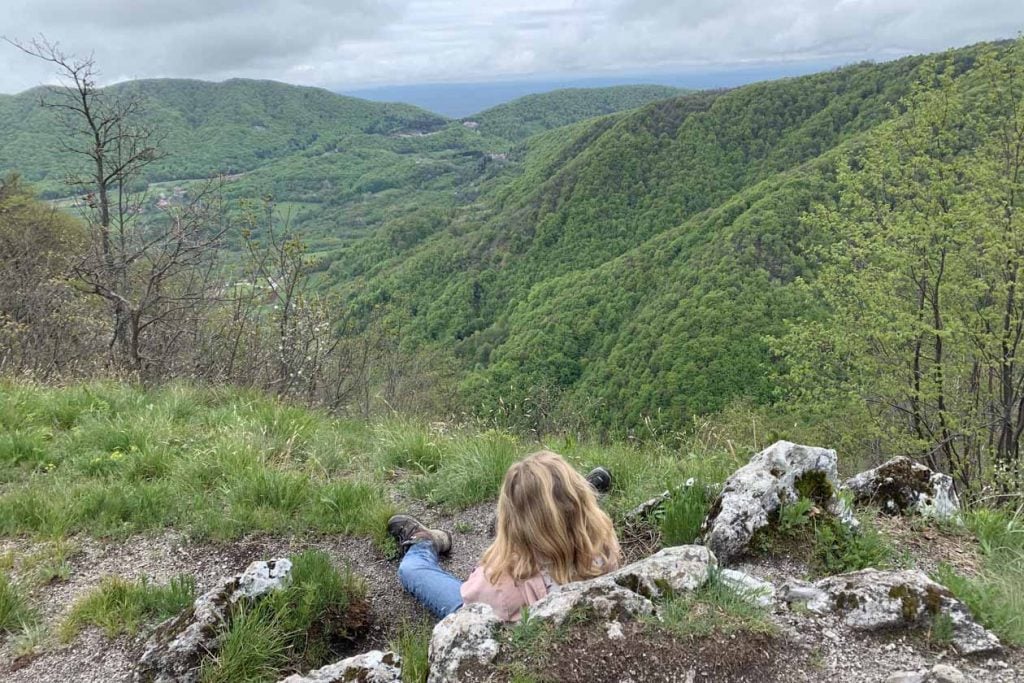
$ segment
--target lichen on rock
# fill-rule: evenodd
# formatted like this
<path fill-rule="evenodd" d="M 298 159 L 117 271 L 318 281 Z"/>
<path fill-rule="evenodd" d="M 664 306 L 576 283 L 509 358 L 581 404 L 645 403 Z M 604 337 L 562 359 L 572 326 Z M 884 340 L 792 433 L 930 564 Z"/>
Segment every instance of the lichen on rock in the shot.
<path fill-rule="evenodd" d="M 843 482 L 842 489 L 852 492 L 856 503 L 877 505 L 882 511 L 891 514 L 900 514 L 912 512 L 941 519 L 955 518 L 960 512 L 960 504 L 951 478 L 901 455 L 873 469 L 862 472 Z"/>

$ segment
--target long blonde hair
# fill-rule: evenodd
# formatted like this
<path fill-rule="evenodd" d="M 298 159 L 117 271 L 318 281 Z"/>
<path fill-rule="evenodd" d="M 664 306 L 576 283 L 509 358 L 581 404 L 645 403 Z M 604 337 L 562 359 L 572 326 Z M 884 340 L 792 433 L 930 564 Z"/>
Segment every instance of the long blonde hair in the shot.
<path fill-rule="evenodd" d="M 549 451 L 538 451 L 517 462 L 506 472 L 498 499 L 496 539 L 483 555 L 482 562 L 487 577 L 493 583 L 506 575 L 519 582 L 529 579 L 545 569 L 558 584 L 596 577 L 618 566 L 620 550 L 611 519 L 598 505 L 595 493 L 588 482 L 559 455 Z"/>

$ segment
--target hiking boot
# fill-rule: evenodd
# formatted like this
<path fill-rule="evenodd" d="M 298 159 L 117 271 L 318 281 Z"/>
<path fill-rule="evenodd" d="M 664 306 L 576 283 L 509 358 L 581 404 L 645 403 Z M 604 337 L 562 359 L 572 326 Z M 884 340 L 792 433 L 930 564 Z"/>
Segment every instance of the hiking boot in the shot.
<path fill-rule="evenodd" d="M 452 542 L 451 536 L 448 532 L 438 529 L 429 529 L 417 519 L 411 515 L 400 514 L 392 516 L 388 521 L 387 526 L 388 533 L 396 542 L 402 552 L 415 543 L 422 541 L 431 541 L 435 549 L 439 554 L 446 554 L 451 550 Z"/>
<path fill-rule="evenodd" d="M 584 477 L 598 493 L 606 493 L 611 489 L 612 483 L 612 477 L 609 471 L 602 467 L 596 467 Z"/>

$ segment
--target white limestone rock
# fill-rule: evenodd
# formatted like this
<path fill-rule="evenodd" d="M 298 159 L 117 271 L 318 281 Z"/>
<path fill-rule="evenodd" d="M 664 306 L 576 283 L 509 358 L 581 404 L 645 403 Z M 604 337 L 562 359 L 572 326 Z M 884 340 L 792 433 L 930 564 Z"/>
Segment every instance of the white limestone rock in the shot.
<path fill-rule="evenodd" d="M 723 583 L 731 588 L 744 599 L 763 608 L 769 608 L 774 604 L 776 595 L 775 587 L 770 583 L 746 573 L 730 569 L 723 569 L 720 573 L 720 577 Z"/>
<path fill-rule="evenodd" d="M 820 486 L 813 486 L 820 505 L 850 527 L 856 527 L 857 523 L 848 507 L 835 493 L 838 487 L 837 458 L 835 450 L 799 445 L 786 441 L 779 441 L 752 457 L 749 463 L 736 471 L 725 483 L 702 526 L 703 540 L 722 564 L 727 564 L 742 554 L 756 531 L 767 525 L 783 504 L 798 500 L 797 482 L 806 477 L 821 479 Z"/>
<path fill-rule="evenodd" d="M 434 628 L 429 648 L 430 670 L 427 683 L 455 683 L 480 679 L 497 657 L 500 649 L 496 636 L 503 623 L 488 604 L 476 603 L 464 606 L 441 621 Z"/>
<path fill-rule="evenodd" d="M 684 545 L 665 548 L 653 555 L 621 568 L 598 580 L 607 579 L 644 597 L 651 599 L 657 599 L 667 595 L 695 590 L 706 582 L 710 573 L 717 565 L 717 560 L 707 547 L 696 545 Z"/>
<path fill-rule="evenodd" d="M 293 674 L 278 683 L 401 683 L 401 660 L 397 652 L 373 650 L 320 668 L 305 674 Z"/>
<path fill-rule="evenodd" d="M 947 588 L 933 581 L 921 570 L 886 571 L 866 569 L 824 578 L 814 583 L 814 587 L 828 596 L 813 598 L 814 612 L 823 608 L 841 615 L 844 624 L 852 629 L 868 631 L 902 629 L 929 628 L 937 617 L 942 615 L 949 619 L 952 626 L 952 645 L 962 655 L 995 652 L 1001 649 L 998 638 L 974 621 L 967 607 L 953 596 Z"/>
<path fill-rule="evenodd" d="M 906 457 L 899 456 L 873 469 L 862 472 L 844 482 L 841 489 L 851 491 L 856 502 L 877 505 L 882 511 L 892 514 L 915 513 L 940 519 L 949 519 L 959 517 L 960 505 L 951 477 L 933 470 Z"/>

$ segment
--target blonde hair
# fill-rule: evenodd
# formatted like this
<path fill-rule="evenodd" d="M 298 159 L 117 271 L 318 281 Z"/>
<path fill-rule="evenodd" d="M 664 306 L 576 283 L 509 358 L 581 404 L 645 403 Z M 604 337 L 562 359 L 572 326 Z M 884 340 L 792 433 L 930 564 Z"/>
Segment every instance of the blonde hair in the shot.
<path fill-rule="evenodd" d="M 597 504 L 596 494 L 588 482 L 559 455 L 549 451 L 538 451 L 517 462 L 506 472 L 498 499 L 496 539 L 483 555 L 482 564 L 489 580 L 494 584 L 504 575 L 523 582 L 544 570 L 559 584 L 596 577 L 618 567 L 620 550 L 611 519 Z"/>

